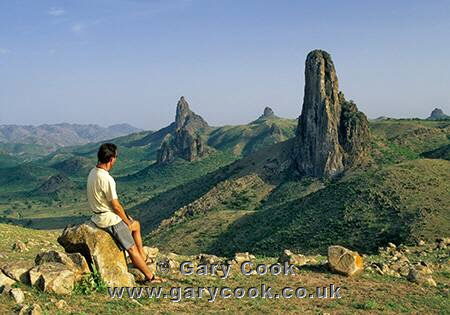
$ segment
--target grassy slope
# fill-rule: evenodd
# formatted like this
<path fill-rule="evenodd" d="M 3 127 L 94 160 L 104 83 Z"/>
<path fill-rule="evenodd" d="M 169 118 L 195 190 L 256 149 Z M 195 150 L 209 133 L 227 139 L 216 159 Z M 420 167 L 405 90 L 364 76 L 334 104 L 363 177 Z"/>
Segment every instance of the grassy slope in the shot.
<path fill-rule="evenodd" d="M 292 119 L 274 118 L 270 118 L 268 119 L 259 119 L 247 125 L 231 126 L 226 126 L 214 129 L 209 135 L 208 144 L 209 145 L 219 150 L 225 150 L 233 152 L 234 154 L 244 156 L 249 154 L 255 152 L 265 146 L 274 144 L 292 138 L 294 135 L 297 121 Z"/>
<path fill-rule="evenodd" d="M 351 175 L 316 192 L 305 197 L 283 203 L 269 204 L 256 213 L 245 217 L 233 224 L 209 250 L 213 252 L 228 253 L 238 250 L 250 250 L 257 253 L 272 254 L 286 248 L 310 252 L 324 252 L 329 245 L 336 243 L 363 251 L 372 251 L 390 241 L 396 243 L 406 242 L 421 238 L 432 239 L 437 236 L 449 235 L 450 227 L 450 162 L 442 160 L 414 160 L 376 171 Z"/>

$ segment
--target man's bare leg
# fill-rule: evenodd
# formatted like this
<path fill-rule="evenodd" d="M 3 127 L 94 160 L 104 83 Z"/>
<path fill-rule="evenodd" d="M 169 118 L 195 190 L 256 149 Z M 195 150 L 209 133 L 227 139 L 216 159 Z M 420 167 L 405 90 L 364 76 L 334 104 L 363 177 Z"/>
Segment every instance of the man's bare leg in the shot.
<path fill-rule="evenodd" d="M 140 224 L 139 221 L 135 220 L 134 219 L 131 225 L 131 229 L 132 235 L 139 252 L 140 252 L 145 262 L 146 257 L 146 253 L 144 252 L 142 239 L 141 234 Z"/>
<path fill-rule="evenodd" d="M 129 249 L 127 250 L 131 259 L 132 263 L 143 273 L 144 273 L 145 277 L 149 280 L 153 279 L 153 274 L 150 270 L 141 254 L 138 249 L 136 245 L 134 245 Z"/>

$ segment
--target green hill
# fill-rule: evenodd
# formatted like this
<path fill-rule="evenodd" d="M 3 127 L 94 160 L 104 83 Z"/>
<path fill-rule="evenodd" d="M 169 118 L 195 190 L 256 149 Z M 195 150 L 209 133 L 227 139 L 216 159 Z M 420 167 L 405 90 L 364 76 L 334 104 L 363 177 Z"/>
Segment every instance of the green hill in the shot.
<path fill-rule="evenodd" d="M 289 248 L 302 252 L 324 252 L 329 245 L 338 243 L 365 252 L 371 252 L 388 242 L 407 243 L 419 239 L 433 239 L 438 236 L 447 235 L 450 230 L 450 184 L 448 176 L 450 172 L 450 161 L 421 159 L 403 163 L 378 170 L 374 169 L 367 172 L 351 174 L 344 178 L 321 189 L 321 185 L 315 181 L 286 181 L 272 190 L 258 206 L 248 207 L 245 200 L 238 209 L 222 203 L 219 207 L 212 207 L 206 212 L 199 212 L 188 218 L 179 222 L 171 218 L 172 224 L 163 225 L 148 237 L 148 241 L 168 249 L 188 253 L 197 251 L 226 255 L 239 251 L 248 251 L 265 255 L 275 255 L 285 248 Z"/>
<path fill-rule="evenodd" d="M 449 216 L 449 162 L 442 160 L 450 142 L 449 123 L 418 120 L 390 120 L 371 123 L 372 135 L 372 161 L 367 168 L 348 173 L 344 178 L 330 183 L 313 180 L 297 181 L 277 163 L 289 159 L 290 141 L 267 147 L 209 175 L 170 190 L 149 200 L 141 212 L 147 231 L 154 230 L 147 237 L 148 242 L 175 251 L 190 253 L 205 251 L 221 254 L 248 250 L 265 254 L 285 248 L 295 248 L 302 251 L 323 251 L 329 244 L 338 242 L 365 251 L 372 251 L 389 241 L 410 242 L 417 237 L 431 238 L 444 234 L 450 226 L 444 219 L 442 226 L 436 223 L 444 216 Z M 425 155 L 437 160 L 421 159 Z M 280 151 L 286 152 L 277 156 Z M 324 229 L 330 226 L 330 231 Z"/>

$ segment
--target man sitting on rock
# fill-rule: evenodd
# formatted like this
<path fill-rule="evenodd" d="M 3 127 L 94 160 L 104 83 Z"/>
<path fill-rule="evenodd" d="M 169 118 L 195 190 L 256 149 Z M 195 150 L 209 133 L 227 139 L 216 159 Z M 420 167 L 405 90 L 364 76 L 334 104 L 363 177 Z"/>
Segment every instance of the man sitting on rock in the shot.
<path fill-rule="evenodd" d="M 106 143 L 101 145 L 98 151 L 98 164 L 90 171 L 87 182 L 87 195 L 89 204 L 93 213 L 91 219 L 97 226 L 109 232 L 116 241 L 120 248 L 127 251 L 133 263 L 145 276 L 147 282 L 154 283 L 158 283 L 163 282 L 161 278 L 155 276 L 150 270 L 146 263 L 146 256 L 143 247 L 139 221 L 133 219 L 126 214 L 118 199 L 116 191 L 116 184 L 109 172 L 113 167 L 118 157 L 116 144 Z"/>

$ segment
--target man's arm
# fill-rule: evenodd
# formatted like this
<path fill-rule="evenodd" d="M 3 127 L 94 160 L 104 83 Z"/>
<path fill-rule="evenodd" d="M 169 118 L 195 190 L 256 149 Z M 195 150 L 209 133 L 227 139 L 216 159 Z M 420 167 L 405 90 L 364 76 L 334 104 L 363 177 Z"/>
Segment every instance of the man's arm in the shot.
<path fill-rule="evenodd" d="M 118 199 L 113 199 L 111 202 L 113 208 L 115 213 L 124 221 L 124 223 L 130 226 L 132 222 L 127 216 L 124 209 L 123 208 Z"/>

